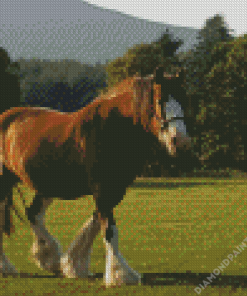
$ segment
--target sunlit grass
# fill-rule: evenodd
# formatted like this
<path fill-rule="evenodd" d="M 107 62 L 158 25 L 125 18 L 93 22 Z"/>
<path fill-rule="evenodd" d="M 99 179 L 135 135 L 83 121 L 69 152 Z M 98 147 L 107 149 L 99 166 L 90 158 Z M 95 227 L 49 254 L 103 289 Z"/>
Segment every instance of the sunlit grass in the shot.
<path fill-rule="evenodd" d="M 187 178 L 185 179 L 150 179 L 149 185 L 143 181 L 137 181 L 144 187 L 128 188 L 126 195 L 122 201 L 114 210 L 114 215 L 119 231 L 119 250 L 129 262 L 132 267 L 141 273 L 158 273 L 173 272 L 180 273 L 188 271 L 195 273 L 211 272 L 238 247 L 247 236 L 246 196 L 247 182 L 240 179 L 232 180 L 218 180 L 206 178 Z M 83 224 L 92 214 L 95 208 L 92 195 L 72 201 L 62 201 L 56 198 L 46 212 L 46 225 L 50 232 L 59 239 L 65 251 L 68 247 Z M 21 272 L 37 273 L 41 275 L 49 274 L 47 271 L 41 270 L 28 260 L 28 253 L 33 241 L 29 224 L 21 222 L 15 216 L 16 233 L 11 235 L 11 239 L 4 237 L 4 252 Z M 95 273 L 103 273 L 105 268 L 105 251 L 101 234 L 94 240 L 91 264 L 91 271 Z M 247 275 L 247 249 L 244 249 L 241 254 L 233 259 L 224 271 L 224 274 L 233 275 Z M 38 279 L 44 285 L 48 284 L 59 290 L 58 283 L 66 282 L 64 290 L 72 291 L 77 284 L 78 280 L 58 279 Z M 88 280 L 79 280 L 82 287 L 90 293 L 94 293 L 103 284 L 102 280 L 97 281 L 88 289 Z M 28 290 L 37 279 L 9 279 L 6 284 L 19 280 L 21 282 L 28 281 Z M 183 288 L 187 289 L 186 293 L 190 295 L 189 289 L 184 287 L 169 287 L 174 289 L 174 295 L 182 295 Z M 14 198 L 20 208 L 20 212 L 24 214 L 17 191 L 15 191 Z M 33 196 L 27 189 L 24 196 L 26 201 L 29 205 Z M 144 293 L 144 287 L 136 287 L 138 294 Z M 158 287 L 154 290 L 165 292 L 167 287 Z M 208 294 L 209 288 L 207 288 L 202 295 L 220 295 L 220 294 Z M 158 182 L 167 184 L 165 188 L 158 187 Z M 218 293 L 220 289 L 210 288 L 212 293 L 214 289 Z M 120 293 L 125 295 L 123 286 Z M 145 292 L 152 290 L 147 286 Z M 224 294 L 229 295 L 226 288 Z M 155 183 L 157 187 L 150 187 Z M 104 295 L 111 295 L 109 291 Z M 196 295 L 192 289 L 191 294 Z M 74 283 L 71 287 L 69 283 Z"/>

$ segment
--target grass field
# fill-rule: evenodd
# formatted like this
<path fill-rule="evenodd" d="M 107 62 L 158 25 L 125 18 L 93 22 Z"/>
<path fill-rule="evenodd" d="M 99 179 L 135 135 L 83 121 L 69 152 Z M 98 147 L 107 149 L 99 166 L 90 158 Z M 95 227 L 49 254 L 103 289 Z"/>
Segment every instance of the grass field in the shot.
<path fill-rule="evenodd" d="M 151 178 L 137 181 L 129 188 L 122 202 L 115 208 L 114 212 L 119 232 L 119 250 L 128 261 L 131 267 L 141 273 L 212 273 L 228 255 L 234 252 L 247 236 L 247 179 L 240 178 L 236 179 L 192 178 L 166 179 Z M 159 295 L 198 295 L 195 291 L 196 285 L 181 285 L 170 286 L 168 281 L 166 285 L 151 286 L 147 285 L 113 287 L 106 289 L 103 284 L 103 280 L 99 278 L 94 281 L 82 279 L 66 279 L 48 278 L 49 273 L 40 269 L 28 259 L 28 253 L 33 242 L 32 234 L 28 220 L 26 224 L 14 217 L 16 231 L 10 238 L 4 237 L 4 249 L 5 253 L 21 273 L 36 273 L 45 278 L 15 278 L 9 277 L 0 279 L 0 295 L 12 296 L 17 295 L 98 295 Z M 83 224 L 92 214 L 95 207 L 92 196 L 88 196 L 74 201 L 61 201 L 56 198 L 46 213 L 46 224 L 51 234 L 59 239 L 65 251 Z M 98 235 L 94 242 L 91 260 L 91 273 L 103 273 L 105 266 L 105 250 L 103 244 L 102 236 Z M 241 253 L 232 260 L 220 275 L 247 275 L 247 247 Z M 243 288 L 232 290 L 231 285 L 222 288 L 210 285 L 199 295 L 247 295 L 247 290 Z M 25 199 L 28 205 L 34 196 L 26 189 L 20 186 L 24 193 Z M 20 212 L 24 214 L 24 209 L 21 205 L 17 189 L 14 193 L 15 203 L 19 206 Z"/>

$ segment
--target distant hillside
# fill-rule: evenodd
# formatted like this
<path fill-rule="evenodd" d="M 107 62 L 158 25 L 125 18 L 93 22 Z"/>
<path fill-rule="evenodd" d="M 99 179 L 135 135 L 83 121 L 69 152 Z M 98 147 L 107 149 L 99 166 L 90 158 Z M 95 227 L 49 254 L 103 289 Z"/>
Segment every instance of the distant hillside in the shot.
<path fill-rule="evenodd" d="M 147 43 L 151 42 L 159 38 L 165 31 L 167 27 L 175 38 L 184 39 L 184 44 L 178 51 L 187 51 L 197 42 L 196 37 L 199 30 L 190 28 L 174 26 L 168 24 L 158 23 L 140 19 L 135 17 L 112 10 L 104 9 L 93 5 L 81 0 L 73 0 L 73 4 L 68 0 L 31 0 L 21 0 L 17 1 L 2 1 L 0 13 L 0 46 L 4 47 L 9 53 L 12 60 L 16 60 L 21 57 L 28 59 L 35 57 L 42 59 L 72 59 L 80 61 L 81 63 L 94 64 L 98 61 L 105 63 L 107 59 L 112 60 L 123 55 L 127 50 L 136 44 Z"/>

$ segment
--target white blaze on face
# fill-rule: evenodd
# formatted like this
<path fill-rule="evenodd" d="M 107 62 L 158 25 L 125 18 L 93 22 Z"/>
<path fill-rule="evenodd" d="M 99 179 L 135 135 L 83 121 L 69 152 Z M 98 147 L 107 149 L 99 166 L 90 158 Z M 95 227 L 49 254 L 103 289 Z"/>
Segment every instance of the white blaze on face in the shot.
<path fill-rule="evenodd" d="M 176 153 L 176 145 L 174 143 L 174 139 L 176 136 L 176 127 L 169 127 L 168 130 L 165 130 L 161 131 L 159 136 L 161 141 L 164 142 L 165 142 L 167 150 L 171 156 L 174 156 Z"/>
<path fill-rule="evenodd" d="M 175 136 L 176 138 L 176 146 L 175 148 L 187 149 L 188 150 L 190 149 L 192 144 L 192 140 L 188 135 L 186 130 L 186 126 L 183 120 L 179 119 L 180 120 L 176 120 L 176 117 L 180 117 L 180 118 L 184 117 L 184 113 L 180 104 L 176 99 L 170 96 L 169 100 L 166 104 L 166 119 L 169 120 L 174 119 L 169 124 L 169 128 L 170 136 L 174 138 Z M 172 143 L 170 148 L 168 145 L 168 150 L 169 152 L 171 148 L 172 150 Z M 174 146 L 174 142 L 173 140 L 173 144 Z M 174 128 L 175 125 L 175 130 Z"/>

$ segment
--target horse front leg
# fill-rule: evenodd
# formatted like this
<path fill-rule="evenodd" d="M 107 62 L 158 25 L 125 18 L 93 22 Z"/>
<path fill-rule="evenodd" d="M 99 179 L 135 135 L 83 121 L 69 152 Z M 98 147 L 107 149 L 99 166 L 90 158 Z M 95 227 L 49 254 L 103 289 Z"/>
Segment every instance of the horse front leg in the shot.
<path fill-rule="evenodd" d="M 76 239 L 73 241 L 67 251 L 62 255 L 61 260 L 61 269 L 64 275 L 68 278 L 86 278 L 91 275 L 90 270 L 90 255 L 93 242 L 95 238 L 99 232 L 101 226 L 96 213 L 94 213 L 92 217 L 86 221 L 81 229 L 77 235 Z"/>
<path fill-rule="evenodd" d="M 119 284 L 120 285 L 124 283 L 127 284 L 137 284 L 141 283 L 141 275 L 136 271 L 131 268 L 128 264 L 126 260 L 118 250 L 118 230 L 116 225 L 113 219 L 101 219 L 101 230 L 104 237 L 104 241 L 106 249 L 106 268 L 104 278 L 104 282 L 107 286 Z"/>
<path fill-rule="evenodd" d="M 49 232 L 45 226 L 45 212 L 48 206 L 52 203 L 53 199 L 46 199 L 42 196 L 36 195 L 32 206 L 26 210 L 27 212 L 28 218 L 31 223 L 31 228 L 33 231 L 34 237 L 34 241 L 33 245 L 30 250 L 31 254 L 31 259 L 38 267 L 53 273 L 55 273 L 58 277 L 61 273 L 60 261 L 62 253 L 62 249 L 60 244 L 57 239 L 52 236 Z"/>

